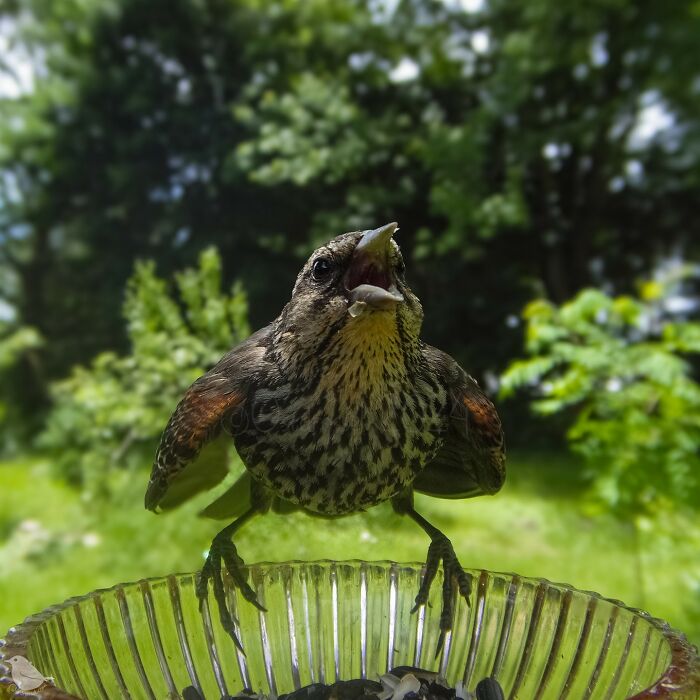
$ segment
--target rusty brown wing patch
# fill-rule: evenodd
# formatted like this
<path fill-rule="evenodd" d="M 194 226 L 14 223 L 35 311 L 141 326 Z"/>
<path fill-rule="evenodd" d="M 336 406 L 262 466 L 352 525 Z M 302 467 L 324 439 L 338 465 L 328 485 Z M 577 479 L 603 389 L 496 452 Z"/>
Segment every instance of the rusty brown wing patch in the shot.
<path fill-rule="evenodd" d="M 465 373 L 453 359 L 444 353 L 430 348 L 428 357 L 432 360 L 433 366 L 443 378 L 448 389 L 448 406 L 449 418 L 443 446 L 414 481 L 413 486 L 416 491 L 443 498 L 464 498 L 497 492 L 502 485 L 505 477 L 505 445 L 502 427 L 496 408 L 479 387 L 476 381 Z"/>
<path fill-rule="evenodd" d="M 473 379 L 469 377 L 464 392 L 460 398 L 466 410 L 466 414 L 464 422 L 466 440 L 475 457 L 481 464 L 480 473 L 482 486 L 487 493 L 493 493 L 501 487 L 505 477 L 505 444 L 504 435 L 500 418 L 494 405 L 484 394 Z"/>
<path fill-rule="evenodd" d="M 455 399 L 460 400 L 466 410 L 465 421 L 466 437 L 473 440 L 477 446 L 488 449 L 504 450 L 504 438 L 500 418 L 494 405 L 472 380 L 467 385 L 463 394 Z"/>
<path fill-rule="evenodd" d="M 151 510 L 174 507 L 192 495 L 213 486 L 223 479 L 227 472 L 226 453 L 229 441 L 224 436 L 217 440 L 221 433 L 223 420 L 242 404 L 245 395 L 239 390 L 233 390 L 229 381 L 220 375 L 207 374 L 190 387 L 172 415 L 163 433 L 155 459 L 145 498 L 145 506 Z"/>

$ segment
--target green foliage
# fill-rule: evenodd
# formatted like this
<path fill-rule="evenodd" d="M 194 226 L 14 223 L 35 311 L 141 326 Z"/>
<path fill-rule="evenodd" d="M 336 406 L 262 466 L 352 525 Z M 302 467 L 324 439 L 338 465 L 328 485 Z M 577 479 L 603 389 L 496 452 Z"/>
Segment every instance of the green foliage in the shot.
<path fill-rule="evenodd" d="M 131 352 L 123 357 L 111 352 L 100 353 L 88 367 L 76 367 L 68 378 L 53 386 L 54 405 L 40 443 L 54 453 L 58 470 L 70 481 L 82 486 L 87 497 L 108 492 L 111 484 L 122 475 L 149 465 L 161 432 L 170 414 L 187 387 L 218 360 L 230 347 L 249 335 L 246 295 L 237 284 L 229 295 L 221 291 L 221 260 L 214 248 L 200 254 L 198 267 L 175 275 L 180 304 L 171 294 L 165 281 L 157 276 L 153 262 L 139 262 L 127 287 L 124 310 Z"/>
<path fill-rule="evenodd" d="M 518 332 L 503 322 L 539 290 L 559 303 L 600 280 L 624 288 L 654 263 L 662 241 L 696 256 L 700 239 L 696 202 L 700 173 L 700 91 L 694 90 L 700 15 L 693 3 L 622 0 L 598 0 L 584 5 L 556 0 L 488 0 L 473 12 L 453 1 L 277 0 L 27 0 L 4 4 L 0 12 L 11 46 L 37 67 L 32 91 L 0 98 L 0 293 L 18 310 L 20 324 L 37 328 L 45 341 L 35 385 L 59 377 L 108 348 L 124 351 L 126 343 L 119 313 L 122 290 L 136 259 L 155 259 L 166 275 L 190 263 L 197 251 L 214 243 L 228 262 L 227 276 L 244 281 L 257 325 L 277 314 L 304 256 L 314 244 L 340 232 L 398 220 L 411 281 L 426 303 L 425 335 L 461 358 L 476 375 L 502 368 L 518 347 Z M 46 397 L 39 385 L 24 413 L 31 416 Z M 0 73 L 14 61 L 11 52 L 0 60 Z M 13 398 L 17 404 L 28 382 L 22 381 Z"/>
<path fill-rule="evenodd" d="M 347 86 L 322 79 L 309 72 L 299 76 L 289 91 L 279 95 L 271 91 L 263 93 L 258 111 L 243 105 L 236 110 L 236 117 L 242 124 L 260 130 L 258 140 L 242 142 L 237 148 L 233 165 L 245 170 L 253 181 L 268 184 L 277 184 L 288 181 L 302 187 L 317 178 L 332 184 L 340 182 L 360 164 L 366 149 L 370 146 L 357 128 L 361 117 L 358 107 L 352 100 Z"/>
<path fill-rule="evenodd" d="M 30 349 L 36 348 L 41 345 L 41 339 L 38 333 L 32 328 L 23 328 L 11 330 L 7 329 L 7 334 L 4 333 L 5 329 L 0 325 L 0 371 L 4 371 L 11 367 L 23 353 Z"/>
<path fill-rule="evenodd" d="M 616 509 L 654 510 L 673 501 L 697 507 L 700 502 L 700 386 L 693 378 L 691 359 L 700 355 L 700 322 L 668 320 L 662 313 L 663 288 L 646 284 L 639 299 L 628 296 L 611 297 L 597 290 L 585 290 L 560 307 L 539 299 L 525 308 L 527 359 L 515 360 L 502 377 L 502 396 L 511 396 L 517 389 L 526 388 L 533 394 L 532 409 L 543 417 L 564 412 L 571 420 L 567 435 L 572 448 L 584 456 L 599 496 Z"/>

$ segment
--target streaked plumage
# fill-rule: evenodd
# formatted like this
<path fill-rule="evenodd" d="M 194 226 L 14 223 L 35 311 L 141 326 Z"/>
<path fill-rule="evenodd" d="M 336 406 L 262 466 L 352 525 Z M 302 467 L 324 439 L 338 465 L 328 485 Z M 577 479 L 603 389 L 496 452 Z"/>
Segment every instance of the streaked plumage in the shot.
<path fill-rule="evenodd" d="M 334 516 L 357 512 L 392 498 L 396 511 L 411 516 L 433 538 L 428 564 L 429 573 L 441 559 L 465 596 L 470 588 L 447 539 L 412 510 L 412 490 L 444 498 L 463 498 L 498 491 L 505 476 L 503 435 L 496 410 L 477 385 L 450 356 L 420 341 L 422 306 L 405 282 L 400 251 L 391 237 L 397 225 L 391 224 L 373 231 L 342 234 L 315 252 L 299 274 L 290 302 L 275 321 L 229 352 L 213 369 L 194 383 L 176 409 L 163 434 L 146 495 L 147 508 L 167 508 L 224 477 L 221 455 L 208 455 L 220 434 L 230 434 L 248 471 L 208 512 L 218 517 L 243 517 L 218 535 L 203 574 L 205 595 L 207 579 L 212 578 L 220 607 L 225 604 L 217 576 L 222 559 L 236 582 L 246 592 L 238 555 L 228 539 L 244 520 L 271 507 L 281 510 L 300 508 L 323 515 Z M 444 616 L 451 612 L 451 602 L 444 601 Z M 428 596 L 423 586 L 417 604 Z M 226 610 L 221 613 L 226 627 Z"/>

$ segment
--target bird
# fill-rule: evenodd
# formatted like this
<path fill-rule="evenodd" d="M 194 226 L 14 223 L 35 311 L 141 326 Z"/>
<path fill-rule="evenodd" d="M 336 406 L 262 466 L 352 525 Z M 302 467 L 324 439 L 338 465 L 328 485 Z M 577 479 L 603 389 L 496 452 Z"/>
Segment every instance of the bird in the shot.
<path fill-rule="evenodd" d="M 276 319 L 225 354 L 219 362 L 190 386 L 167 422 L 156 453 L 145 497 L 145 507 L 156 512 L 169 509 L 225 477 L 225 443 L 231 439 L 246 469 L 230 488 L 203 513 L 233 520 L 215 536 L 197 579 L 196 592 L 201 606 L 207 597 L 210 581 L 222 625 L 242 652 L 225 594 L 221 565 L 247 601 L 265 611 L 248 582 L 244 563 L 232 537 L 257 514 L 298 510 L 328 518 L 353 514 L 390 500 L 395 513 L 411 518 L 430 538 L 423 577 L 415 600 L 414 612 L 427 603 L 431 586 L 442 561 L 443 583 L 438 650 L 451 627 L 457 591 L 469 604 L 472 580 L 462 567 L 447 536 L 414 509 L 414 492 L 453 500 L 497 493 L 505 480 L 505 444 L 502 425 L 495 406 L 472 378 L 450 355 L 424 342 L 420 336 L 423 318 L 422 304 L 407 283 L 404 259 L 394 237 L 399 225 L 394 221 L 381 227 L 338 235 L 313 252 L 297 276 L 290 300 Z"/>
<path fill-rule="evenodd" d="M 11 669 L 11 676 L 14 683 L 20 691 L 33 691 L 43 686 L 54 682 L 53 677 L 46 677 L 26 658 L 22 656 L 16 655 L 8 659 Z"/>

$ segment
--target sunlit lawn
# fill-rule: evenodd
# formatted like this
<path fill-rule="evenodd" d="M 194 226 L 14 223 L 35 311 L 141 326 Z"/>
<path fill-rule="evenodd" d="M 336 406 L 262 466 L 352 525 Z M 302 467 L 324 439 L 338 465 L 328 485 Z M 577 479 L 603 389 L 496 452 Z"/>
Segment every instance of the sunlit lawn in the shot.
<path fill-rule="evenodd" d="M 509 457 L 509 479 L 499 495 L 470 501 L 443 501 L 418 497 L 417 508 L 450 536 L 464 565 L 513 572 L 567 582 L 646 609 L 685 631 L 697 643 L 700 639 L 700 559 L 697 555 L 700 524 L 680 517 L 665 525 L 673 534 L 660 533 L 656 528 L 637 536 L 633 527 L 604 514 L 594 515 L 586 505 L 575 462 L 562 455 L 537 456 L 517 454 Z M 197 518 L 194 504 L 173 514 L 156 516 L 143 510 L 142 495 L 146 474 L 134 475 L 126 496 L 108 506 L 85 508 L 78 493 L 51 477 L 47 464 L 36 461 L 0 463 L 0 636 L 9 626 L 49 604 L 117 582 L 196 568 L 219 524 Z M 284 516 L 270 514 L 251 523 L 238 537 L 239 550 L 246 561 L 327 558 L 423 560 L 429 540 L 414 524 L 393 514 L 387 505 L 359 515 L 330 522 L 300 515 Z"/>

